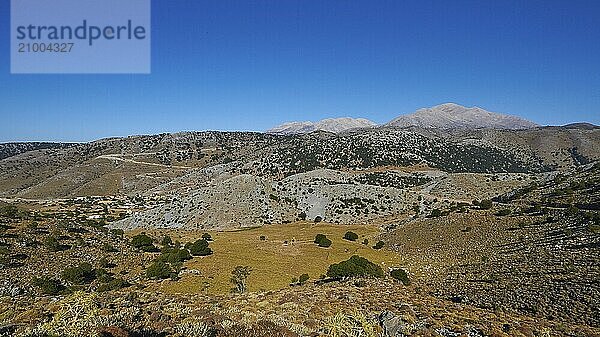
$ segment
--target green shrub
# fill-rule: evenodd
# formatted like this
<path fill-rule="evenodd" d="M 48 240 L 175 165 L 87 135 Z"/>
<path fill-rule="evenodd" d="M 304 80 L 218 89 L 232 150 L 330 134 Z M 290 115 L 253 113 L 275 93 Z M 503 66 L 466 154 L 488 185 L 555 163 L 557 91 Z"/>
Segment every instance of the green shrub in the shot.
<path fill-rule="evenodd" d="M 65 288 L 60 281 L 44 276 L 40 278 L 36 277 L 33 278 L 32 283 L 34 286 L 38 287 L 43 294 L 52 295 L 57 295 L 62 292 Z"/>
<path fill-rule="evenodd" d="M 499 210 L 496 214 L 498 216 L 506 216 L 510 214 L 511 214 L 511 210 L 509 209 L 503 209 Z"/>
<path fill-rule="evenodd" d="M 578 214 L 579 210 L 576 206 L 572 205 L 571 205 L 566 209 L 566 213 L 571 216 L 576 215 Z"/>
<path fill-rule="evenodd" d="M 317 244 L 323 239 L 327 237 L 323 234 L 317 234 L 315 237 L 314 243 L 318 243 Z"/>
<path fill-rule="evenodd" d="M 173 243 L 171 238 L 168 235 L 164 237 L 163 238 L 161 241 L 161 245 L 164 246 L 171 246 Z"/>
<path fill-rule="evenodd" d="M 334 278 L 345 278 L 349 277 L 362 276 L 383 277 L 384 274 L 382 268 L 366 259 L 360 256 L 354 255 L 349 259 L 345 261 L 335 264 L 330 265 L 327 272 L 327 276 Z"/>
<path fill-rule="evenodd" d="M 409 281 L 408 275 L 406 271 L 402 269 L 395 269 L 390 272 L 390 276 L 395 279 L 401 282 L 405 285 L 409 285 L 410 283 L 410 279 Z"/>
<path fill-rule="evenodd" d="M 190 243 L 186 244 L 185 248 L 189 250 L 190 254 L 194 256 L 205 256 L 210 255 L 213 253 L 207 241 L 203 239 L 199 239 L 193 243 Z"/>
<path fill-rule="evenodd" d="M 189 251 L 186 249 L 181 249 L 175 248 L 161 254 L 161 255 L 158 259 L 161 261 L 173 264 L 174 263 L 178 263 L 183 262 L 192 258 Z"/>
<path fill-rule="evenodd" d="M 86 262 L 84 262 L 75 267 L 66 268 L 61 275 L 63 279 L 72 283 L 78 285 L 89 283 L 96 278 L 96 272 L 93 268 L 91 264 Z"/>
<path fill-rule="evenodd" d="M 146 270 L 146 276 L 151 279 L 165 279 L 171 277 L 172 270 L 170 266 L 164 262 L 162 261 L 154 261 Z"/>
<path fill-rule="evenodd" d="M 383 248 L 385 244 L 383 241 L 378 241 L 373 248 L 378 250 Z"/>
<path fill-rule="evenodd" d="M 345 233 L 344 238 L 345 239 L 350 241 L 354 241 L 358 240 L 359 236 L 356 233 L 349 231 Z"/>
<path fill-rule="evenodd" d="M 121 289 L 130 286 L 130 283 L 120 278 L 112 278 L 111 280 L 105 283 L 100 285 L 97 290 L 101 292 L 104 291 L 108 291 Z"/>
<path fill-rule="evenodd" d="M 320 216 L 316 216 L 314 219 L 314 223 L 318 223 L 322 221 L 324 219 Z"/>
<path fill-rule="evenodd" d="M 266 241 L 266 236 L 262 235 L 258 238 L 262 241 Z"/>
<path fill-rule="evenodd" d="M 306 274 L 302 274 L 299 278 L 299 280 L 298 280 L 300 284 L 304 284 L 305 282 L 309 280 L 309 275 L 305 273 Z"/>
<path fill-rule="evenodd" d="M 118 252 L 118 250 L 110 244 L 105 242 L 102 247 L 102 250 L 106 252 Z"/>
<path fill-rule="evenodd" d="M 2 216 L 10 218 L 18 218 L 19 216 L 19 211 L 17 207 L 13 205 L 8 205 L 0 207 L 0 216 Z"/>
<path fill-rule="evenodd" d="M 145 252 L 157 252 L 158 250 L 153 244 L 153 239 L 150 237 L 142 233 L 133 237 L 131 243 L 134 247 L 139 249 Z"/>
<path fill-rule="evenodd" d="M 115 236 L 123 237 L 124 233 L 125 232 L 121 229 L 112 229 L 111 228 L 110 233 Z"/>
<path fill-rule="evenodd" d="M 213 241 L 213 240 L 210 234 L 208 233 L 203 233 L 201 238 L 208 242 L 209 241 Z"/>
<path fill-rule="evenodd" d="M 50 251 L 55 252 L 63 250 L 64 248 L 60 243 L 58 239 L 53 235 L 48 235 L 43 241 L 43 245 Z"/>
<path fill-rule="evenodd" d="M 330 247 L 332 243 L 325 235 L 321 234 L 317 234 L 314 241 L 319 247 L 323 247 L 325 248 Z"/>
<path fill-rule="evenodd" d="M 365 238 L 362 243 L 364 245 L 368 245 L 369 244 L 369 240 Z"/>
<path fill-rule="evenodd" d="M 104 257 L 99 260 L 98 265 L 102 268 L 111 268 L 115 266 L 113 263 L 109 262 L 107 258 Z"/>
<path fill-rule="evenodd" d="M 483 210 L 491 209 L 493 205 L 492 201 L 487 199 L 486 200 L 482 200 L 479 204 L 479 208 Z"/>
<path fill-rule="evenodd" d="M 442 215 L 442 213 L 440 209 L 433 209 L 428 217 L 432 218 L 437 217 L 443 216 Z"/>

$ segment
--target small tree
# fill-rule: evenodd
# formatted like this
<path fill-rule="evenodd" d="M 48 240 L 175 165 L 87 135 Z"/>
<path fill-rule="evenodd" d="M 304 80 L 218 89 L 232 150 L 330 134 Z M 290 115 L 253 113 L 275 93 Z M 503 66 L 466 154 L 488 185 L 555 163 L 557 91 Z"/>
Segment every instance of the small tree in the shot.
<path fill-rule="evenodd" d="M 213 240 L 210 234 L 208 233 L 203 233 L 202 235 L 202 239 L 203 239 L 208 242 L 209 241 L 213 241 Z"/>
<path fill-rule="evenodd" d="M 373 248 L 378 250 L 383 248 L 385 244 L 383 241 L 378 241 Z"/>
<path fill-rule="evenodd" d="M 234 287 L 234 291 L 240 294 L 246 292 L 247 288 L 247 279 L 250 274 L 252 270 L 249 266 L 236 266 L 232 272 L 232 276 L 230 280 Z"/>
<path fill-rule="evenodd" d="M 362 243 L 364 244 L 362 245 L 368 245 L 369 244 L 369 240 L 365 238 Z"/>
<path fill-rule="evenodd" d="M 354 241 L 358 240 L 359 236 L 356 233 L 349 231 L 345 233 L 344 238 L 345 239 L 350 241 Z"/>

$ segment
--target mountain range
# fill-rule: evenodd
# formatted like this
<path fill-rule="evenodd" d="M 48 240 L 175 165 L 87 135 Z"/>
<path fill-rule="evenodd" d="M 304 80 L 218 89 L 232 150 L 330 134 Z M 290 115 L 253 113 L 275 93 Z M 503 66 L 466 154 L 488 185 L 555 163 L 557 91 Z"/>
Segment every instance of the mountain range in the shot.
<path fill-rule="evenodd" d="M 484 128 L 513 130 L 534 128 L 540 125 L 517 116 L 491 112 L 478 107 L 466 107 L 453 103 L 447 103 L 428 108 L 420 109 L 410 114 L 402 115 L 380 126 L 407 128 L 406 127 L 432 128 L 445 130 L 454 129 L 480 129 Z M 342 117 L 344 118 L 330 118 L 315 122 L 288 122 L 270 129 L 266 133 L 286 135 L 308 133 L 320 130 L 334 133 L 361 128 L 370 128 L 378 126 L 375 122 L 362 118 Z"/>

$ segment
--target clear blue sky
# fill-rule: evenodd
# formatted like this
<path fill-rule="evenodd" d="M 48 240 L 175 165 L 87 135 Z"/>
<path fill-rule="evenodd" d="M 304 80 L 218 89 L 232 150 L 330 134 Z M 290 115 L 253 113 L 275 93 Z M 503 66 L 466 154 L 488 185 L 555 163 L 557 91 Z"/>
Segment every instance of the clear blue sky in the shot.
<path fill-rule="evenodd" d="M 480 106 L 489 110 L 520 115 L 541 124 L 560 124 L 582 121 L 600 124 L 600 1 L 480 1 L 322 1 L 300 0 L 244 1 L 154 0 L 152 10 L 152 75 L 10 75 L 9 54 L 9 0 L 1 0 L 0 5 L 0 141 L 40 140 L 86 141 L 104 137 L 192 130 L 263 130 L 288 120 L 311 120 L 339 116 L 365 117 L 383 123 L 400 114 L 446 102 Z"/>

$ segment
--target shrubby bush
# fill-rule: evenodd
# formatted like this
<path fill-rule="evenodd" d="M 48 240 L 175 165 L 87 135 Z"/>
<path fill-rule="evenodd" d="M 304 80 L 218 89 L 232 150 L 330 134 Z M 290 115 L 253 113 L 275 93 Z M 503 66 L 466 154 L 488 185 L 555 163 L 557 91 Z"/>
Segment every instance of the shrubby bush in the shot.
<path fill-rule="evenodd" d="M 478 205 L 480 209 L 484 210 L 491 209 L 493 205 L 492 201 L 487 199 L 480 201 Z"/>
<path fill-rule="evenodd" d="M 206 241 L 213 241 L 213 240 L 210 234 L 208 233 L 203 233 L 202 235 L 202 239 L 204 239 Z"/>
<path fill-rule="evenodd" d="M 50 251 L 55 252 L 60 251 L 64 249 L 64 246 L 62 246 L 57 238 L 53 235 L 48 235 L 43 241 L 43 245 Z"/>
<path fill-rule="evenodd" d="M 390 276 L 395 279 L 401 282 L 405 285 L 409 285 L 410 283 L 410 279 L 409 281 L 408 275 L 406 271 L 402 269 L 395 269 L 390 272 Z"/>
<path fill-rule="evenodd" d="M 164 246 L 171 246 L 173 243 L 171 237 L 167 235 L 168 236 L 163 237 L 163 239 L 161 241 L 161 245 Z"/>
<path fill-rule="evenodd" d="M 439 209 L 433 209 L 428 217 L 431 218 L 438 217 L 442 216 L 442 211 Z"/>
<path fill-rule="evenodd" d="M 334 278 L 344 278 L 351 277 L 360 276 L 383 277 L 384 273 L 381 267 L 366 259 L 356 255 L 354 255 L 347 260 L 336 264 L 330 265 L 327 272 L 327 276 Z"/>
<path fill-rule="evenodd" d="M 498 216 L 506 216 L 510 214 L 511 214 L 511 210 L 509 209 L 503 209 L 499 210 L 496 214 Z"/>
<path fill-rule="evenodd" d="M 121 289 L 130 286 L 131 284 L 125 280 L 124 280 L 120 278 L 111 278 L 109 281 L 100 285 L 97 290 L 101 292 L 104 291 L 108 291 Z"/>
<path fill-rule="evenodd" d="M 192 243 L 186 243 L 185 248 L 189 250 L 190 254 L 194 256 L 204 256 L 211 255 L 212 251 L 207 241 L 203 239 L 200 239 Z"/>
<path fill-rule="evenodd" d="M 179 263 L 183 262 L 192 258 L 192 257 L 187 249 L 183 249 L 175 248 L 176 249 L 171 249 L 162 253 L 158 260 L 169 263 Z"/>
<path fill-rule="evenodd" d="M 351 231 L 349 231 L 345 233 L 344 238 L 345 239 L 350 241 L 354 241 L 358 240 L 359 236 L 355 233 Z"/>
<path fill-rule="evenodd" d="M 373 248 L 378 250 L 383 248 L 385 244 L 383 241 L 378 241 Z"/>
<path fill-rule="evenodd" d="M 323 247 L 326 248 L 330 246 L 331 246 L 332 242 L 323 234 L 317 234 L 315 238 L 314 243 L 318 244 L 319 247 Z"/>
<path fill-rule="evenodd" d="M 96 272 L 90 263 L 84 262 L 75 267 L 66 268 L 61 275 L 63 279 L 76 285 L 80 285 L 89 283 L 93 281 L 96 277 Z"/>
<path fill-rule="evenodd" d="M 44 276 L 39 278 L 35 276 L 32 281 L 33 285 L 39 288 L 42 293 L 48 295 L 57 295 L 62 292 L 66 288 L 57 280 Z"/>
<path fill-rule="evenodd" d="M 298 280 L 300 284 L 304 284 L 305 282 L 309 280 L 309 275 L 305 273 L 306 274 L 302 274 L 299 278 L 299 280 Z"/>
<path fill-rule="evenodd" d="M 159 250 L 154 246 L 153 241 L 154 240 L 150 237 L 143 233 L 133 237 L 131 243 L 134 247 L 139 249 L 145 252 L 156 252 Z"/>
<path fill-rule="evenodd" d="M 154 261 L 146 270 L 146 275 L 148 278 L 155 279 L 165 279 L 171 277 L 172 272 L 173 272 L 170 266 L 164 262 L 162 261 Z"/>

